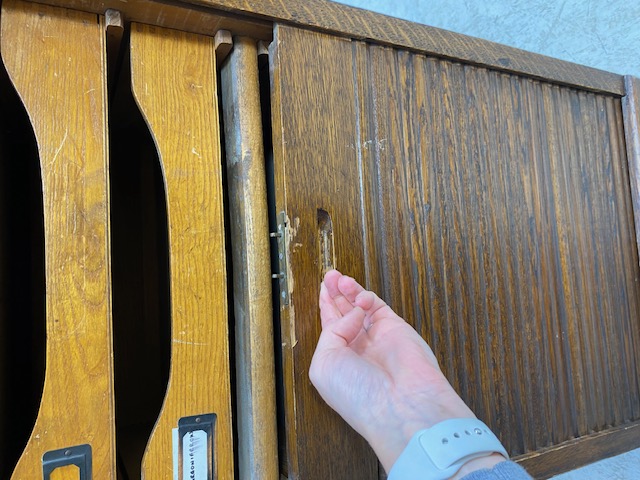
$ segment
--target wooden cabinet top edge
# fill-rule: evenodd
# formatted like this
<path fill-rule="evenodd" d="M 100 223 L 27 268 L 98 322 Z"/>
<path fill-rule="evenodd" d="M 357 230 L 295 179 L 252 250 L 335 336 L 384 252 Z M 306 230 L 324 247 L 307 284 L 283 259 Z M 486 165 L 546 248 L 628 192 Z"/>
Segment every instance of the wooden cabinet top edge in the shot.
<path fill-rule="evenodd" d="M 450 60 L 517 74 L 572 87 L 619 96 L 625 95 L 624 81 L 621 75 L 484 40 L 341 4 L 328 0 L 265 0 L 258 2 L 250 0 L 171 0 L 176 3 L 204 6 L 285 24 L 294 25 L 350 38 L 409 50 Z"/>
<path fill-rule="evenodd" d="M 260 19 L 253 15 L 240 15 L 232 11 L 194 4 L 160 0 L 37 0 L 33 3 L 66 8 L 93 13 L 101 15 L 110 9 L 116 10 L 121 13 L 123 21 L 127 23 L 134 22 L 179 30 L 192 33 L 212 36 L 220 30 L 228 30 L 233 34 L 250 36 L 258 40 L 271 41 L 273 33 L 273 22 Z"/>
<path fill-rule="evenodd" d="M 521 75 L 545 81 L 595 92 L 623 96 L 625 92 L 623 76 L 609 72 L 557 59 L 453 32 L 427 26 L 326 0 L 265 0 L 258 2 L 247 0 L 38 0 L 39 2 L 102 14 L 110 8 L 122 11 L 125 21 L 134 21 L 210 35 L 221 29 L 229 30 L 235 34 L 248 35 L 261 40 L 271 40 L 274 23 L 288 24 L 350 38 L 408 50 L 454 61 Z"/>

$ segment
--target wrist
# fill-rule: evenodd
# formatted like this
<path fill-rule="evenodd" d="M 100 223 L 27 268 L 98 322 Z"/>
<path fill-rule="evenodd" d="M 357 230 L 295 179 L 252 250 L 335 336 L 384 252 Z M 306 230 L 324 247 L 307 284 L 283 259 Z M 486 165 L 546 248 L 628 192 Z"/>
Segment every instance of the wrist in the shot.
<path fill-rule="evenodd" d="M 431 400 L 431 405 L 419 395 L 403 396 L 400 401 L 396 402 L 391 401 L 387 404 L 388 410 L 377 415 L 378 419 L 367 425 L 364 435 L 373 449 L 385 470 L 388 473 L 392 467 L 417 432 L 430 428 L 439 423 L 450 419 L 463 418 L 477 419 L 475 415 L 453 390 L 449 385 L 445 391 L 435 396 L 431 391 L 427 395 L 440 399 L 437 403 Z M 426 409 L 425 405 L 430 405 Z"/>
<path fill-rule="evenodd" d="M 476 419 L 477 417 L 469 410 L 466 411 L 461 409 L 457 414 L 449 414 L 436 417 L 432 416 L 428 418 L 416 418 L 411 421 L 406 421 L 394 428 L 386 428 L 382 434 L 372 436 L 368 437 L 374 440 L 368 441 L 379 459 L 386 472 L 389 472 L 416 433 L 422 430 L 428 429 L 443 421 L 456 418 L 463 418 Z"/>

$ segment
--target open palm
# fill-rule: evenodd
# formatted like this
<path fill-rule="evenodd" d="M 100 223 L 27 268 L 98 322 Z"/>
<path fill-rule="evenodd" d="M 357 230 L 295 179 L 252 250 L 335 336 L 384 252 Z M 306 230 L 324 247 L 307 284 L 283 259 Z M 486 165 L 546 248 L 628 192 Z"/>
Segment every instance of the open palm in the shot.
<path fill-rule="evenodd" d="M 311 381 L 325 401 L 370 443 L 388 472 L 414 433 L 449 418 L 475 417 L 453 389 L 442 373 L 431 349 L 412 327 L 401 318 L 382 300 L 374 293 L 366 290 L 352 278 L 333 270 L 326 274 L 321 286 L 319 299 L 322 325 L 322 331 L 310 368 Z"/>

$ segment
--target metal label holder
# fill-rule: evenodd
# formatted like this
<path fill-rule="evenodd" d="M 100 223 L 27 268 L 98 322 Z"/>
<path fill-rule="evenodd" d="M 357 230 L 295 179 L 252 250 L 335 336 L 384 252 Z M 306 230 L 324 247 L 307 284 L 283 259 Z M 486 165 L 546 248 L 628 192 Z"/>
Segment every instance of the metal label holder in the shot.
<path fill-rule="evenodd" d="M 92 480 L 92 450 L 89 444 L 80 445 L 46 452 L 42 457 L 43 477 L 44 480 L 49 480 L 52 472 L 57 468 L 69 465 L 74 465 L 79 468 L 80 476 L 80 480 Z"/>

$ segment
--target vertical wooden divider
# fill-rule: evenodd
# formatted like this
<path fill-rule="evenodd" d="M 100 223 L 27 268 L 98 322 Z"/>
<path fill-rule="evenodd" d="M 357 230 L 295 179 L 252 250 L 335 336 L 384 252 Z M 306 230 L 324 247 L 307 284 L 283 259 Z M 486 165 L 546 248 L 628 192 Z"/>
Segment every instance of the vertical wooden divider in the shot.
<path fill-rule="evenodd" d="M 143 458 L 142 477 L 148 480 L 183 478 L 180 474 L 174 477 L 175 464 L 182 470 L 182 464 L 172 437 L 180 418 L 210 414 L 216 415 L 213 433 L 213 452 L 215 471 L 210 478 L 233 479 L 233 454 L 229 367 L 227 297 L 218 112 L 217 106 L 215 48 L 213 38 L 139 24 L 131 24 L 131 64 L 133 93 L 155 140 L 165 181 L 168 214 L 172 338 L 170 375 L 164 403 Z"/>
<path fill-rule="evenodd" d="M 89 444 L 91 448 L 91 467 L 95 479 L 115 478 L 115 455 L 110 280 L 108 189 L 107 167 L 106 74 L 103 18 L 96 15 L 13 0 L 5 0 L 2 6 L 1 29 L 2 58 L 33 124 L 40 157 L 44 202 L 46 297 L 46 373 L 40 409 L 30 438 L 13 474 L 14 479 L 43 479 L 43 455 L 54 450 L 73 451 L 75 446 Z M 62 465 L 52 471 L 51 479 L 75 469 Z"/>
<path fill-rule="evenodd" d="M 640 79 L 632 76 L 625 76 L 625 83 L 626 95 L 622 99 L 622 103 L 627 151 L 628 167 L 635 224 L 636 240 L 640 257 Z"/>
<path fill-rule="evenodd" d="M 231 238 L 233 246 L 234 312 L 235 325 L 239 463 L 239 474 L 242 479 L 277 479 L 278 475 L 273 328 L 271 275 L 266 185 L 258 72 L 258 54 L 256 41 L 245 37 L 235 37 L 232 52 L 222 68 L 221 84 L 224 121 Z"/>

